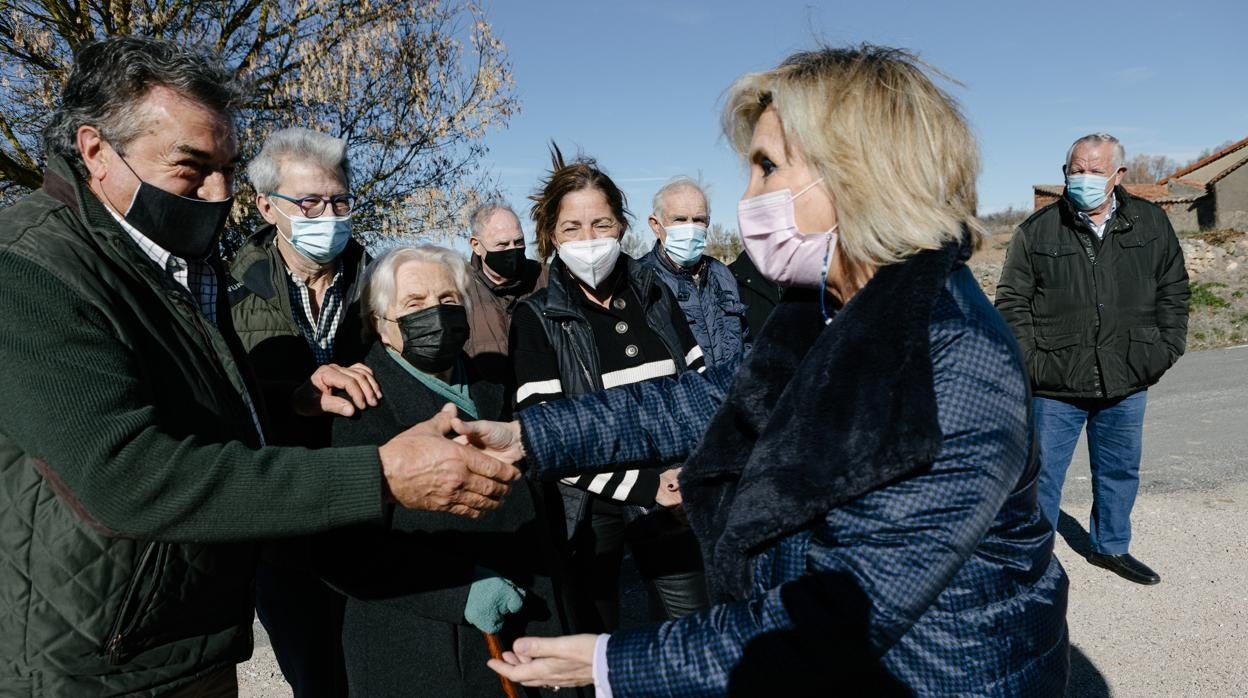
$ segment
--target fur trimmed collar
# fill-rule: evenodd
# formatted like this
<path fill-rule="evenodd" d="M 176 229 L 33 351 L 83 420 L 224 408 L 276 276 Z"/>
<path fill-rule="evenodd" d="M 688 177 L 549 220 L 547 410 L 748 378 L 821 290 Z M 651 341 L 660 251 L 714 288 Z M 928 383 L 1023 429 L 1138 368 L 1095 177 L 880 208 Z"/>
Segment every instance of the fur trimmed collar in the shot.
<path fill-rule="evenodd" d="M 929 468 L 943 441 L 937 418 L 929 342 L 930 311 L 951 270 L 970 256 L 968 247 L 950 244 L 939 250 L 922 252 L 900 263 L 882 268 L 824 327 L 816 292 L 787 294 L 738 372 L 723 406 L 712 419 L 703 440 L 682 471 L 681 485 L 689 520 L 702 543 L 712 592 L 720 600 L 745 598 L 751 590 L 751 558 L 769 543 L 820 522 L 830 510 L 887 483 Z"/>

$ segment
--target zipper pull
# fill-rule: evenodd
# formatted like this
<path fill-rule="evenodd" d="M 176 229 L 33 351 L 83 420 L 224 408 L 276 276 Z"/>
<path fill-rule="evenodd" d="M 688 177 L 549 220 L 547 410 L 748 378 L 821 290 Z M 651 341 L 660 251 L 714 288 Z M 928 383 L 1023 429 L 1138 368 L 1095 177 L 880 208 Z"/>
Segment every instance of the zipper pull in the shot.
<path fill-rule="evenodd" d="M 115 665 L 120 664 L 124 639 L 122 634 L 119 633 L 112 636 L 108 641 L 106 645 L 106 658 L 109 663 Z"/>

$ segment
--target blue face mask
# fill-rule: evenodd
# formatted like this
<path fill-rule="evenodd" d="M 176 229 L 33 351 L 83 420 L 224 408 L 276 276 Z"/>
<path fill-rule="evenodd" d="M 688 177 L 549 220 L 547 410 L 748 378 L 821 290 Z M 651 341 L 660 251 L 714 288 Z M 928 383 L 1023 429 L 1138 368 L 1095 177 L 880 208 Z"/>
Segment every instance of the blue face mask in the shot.
<path fill-rule="evenodd" d="M 1109 181 L 1108 177 L 1092 174 L 1076 174 L 1066 176 L 1066 195 L 1079 210 L 1088 211 L 1095 209 L 1104 203 L 1107 197 L 1106 187 Z"/>
<path fill-rule="evenodd" d="M 327 264 L 337 257 L 344 249 L 351 237 L 351 215 L 337 217 L 322 215 L 316 218 L 308 218 L 300 216 L 289 216 L 274 204 L 273 208 L 290 222 L 291 232 L 287 240 L 298 253 L 318 264 Z"/>
<path fill-rule="evenodd" d="M 691 267 L 699 261 L 703 255 L 706 245 L 707 228 L 697 224 L 681 224 L 665 227 L 666 237 L 664 244 L 664 249 L 669 258 L 675 263 L 684 267 Z"/>

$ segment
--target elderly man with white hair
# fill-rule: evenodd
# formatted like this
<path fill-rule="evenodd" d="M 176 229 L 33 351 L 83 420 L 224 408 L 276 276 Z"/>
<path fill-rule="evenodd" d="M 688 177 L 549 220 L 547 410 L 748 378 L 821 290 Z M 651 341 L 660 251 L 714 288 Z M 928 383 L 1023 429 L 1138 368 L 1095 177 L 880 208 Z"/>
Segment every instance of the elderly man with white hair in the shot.
<path fill-rule="evenodd" d="M 702 347 L 708 365 L 737 365 L 750 343 L 745 304 L 741 300 L 736 279 L 724 263 L 704 253 L 710 221 L 710 210 L 704 189 L 692 178 L 681 176 L 668 181 L 654 196 L 652 213 L 647 222 L 658 239 L 652 250 L 639 261 L 652 268 L 673 293 L 698 344 Z"/>
<path fill-rule="evenodd" d="M 1056 530 L 1064 479 L 1081 432 L 1086 424 L 1093 490 L 1089 561 L 1137 584 L 1158 584 L 1160 576 L 1129 553 L 1131 534 L 1130 517 L 1139 484 L 1143 420 L 1147 390 L 1184 354 L 1190 292 L 1181 248 L 1165 212 L 1155 204 L 1131 195 L 1123 187 L 1125 152 L 1119 140 L 1099 132 L 1077 139 L 1069 148 L 1063 170 L 1066 179 L 1065 196 L 1027 218 L 1011 241 L 996 294 L 996 306 L 1010 325 L 1025 353 L 1031 384 L 1041 468 L 1037 497 L 1041 510 Z"/>
<path fill-rule="evenodd" d="M 267 223 L 243 246 L 231 267 L 230 301 L 234 326 L 248 354 L 270 414 L 266 432 L 272 443 L 313 448 L 329 446 L 330 416 L 314 408 L 321 394 L 301 394 L 291 403 L 296 388 L 312 377 L 311 386 L 338 405 L 338 413 L 354 413 L 355 405 L 332 394 L 338 388 L 364 406 L 376 404 L 379 392 L 369 370 L 361 362 L 365 352 L 359 320 L 360 277 L 369 257 L 351 235 L 351 216 L 355 201 L 349 186 L 349 168 L 345 140 L 297 126 L 273 132 L 248 168 L 260 214 Z M 257 609 L 272 641 L 280 665 L 297 696 L 341 695 L 345 690 L 340 644 L 343 598 L 325 586 L 314 571 L 313 539 L 301 538 L 267 545 L 257 576 Z"/>

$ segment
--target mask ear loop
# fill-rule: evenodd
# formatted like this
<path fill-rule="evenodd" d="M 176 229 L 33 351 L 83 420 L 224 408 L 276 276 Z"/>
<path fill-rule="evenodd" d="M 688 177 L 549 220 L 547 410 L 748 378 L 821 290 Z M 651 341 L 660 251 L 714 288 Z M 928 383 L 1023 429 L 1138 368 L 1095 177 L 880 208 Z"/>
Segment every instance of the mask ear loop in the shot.
<path fill-rule="evenodd" d="M 833 321 L 829 315 L 826 306 L 826 298 L 828 294 L 826 287 L 828 273 L 828 269 L 831 259 L 830 255 L 832 247 L 832 233 L 825 233 L 828 244 L 826 248 L 821 277 L 820 296 L 820 307 L 825 326 L 829 325 Z"/>

